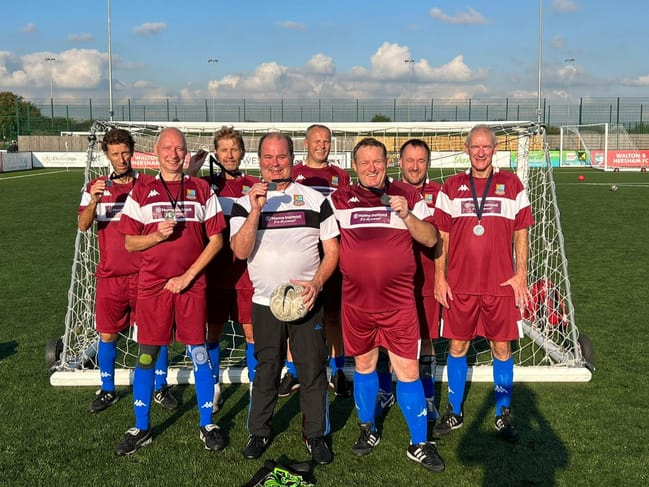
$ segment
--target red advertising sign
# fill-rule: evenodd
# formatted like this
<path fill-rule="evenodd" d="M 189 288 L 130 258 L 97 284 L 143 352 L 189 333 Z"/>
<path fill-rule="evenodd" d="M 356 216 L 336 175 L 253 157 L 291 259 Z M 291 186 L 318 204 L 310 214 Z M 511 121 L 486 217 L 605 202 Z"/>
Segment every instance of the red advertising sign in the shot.
<path fill-rule="evenodd" d="M 649 166 L 649 150 L 645 149 L 630 149 L 626 150 L 607 150 L 607 161 L 604 160 L 604 150 L 591 150 L 591 165 L 600 168 L 604 168 L 606 162 L 606 167 L 611 168 L 640 168 Z"/>

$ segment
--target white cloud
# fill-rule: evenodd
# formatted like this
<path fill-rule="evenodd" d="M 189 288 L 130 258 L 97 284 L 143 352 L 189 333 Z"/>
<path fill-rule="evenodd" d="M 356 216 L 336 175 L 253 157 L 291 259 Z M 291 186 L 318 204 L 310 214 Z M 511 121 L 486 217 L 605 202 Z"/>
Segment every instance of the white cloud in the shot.
<path fill-rule="evenodd" d="M 277 22 L 277 25 L 283 28 L 300 31 L 304 31 L 306 30 L 306 26 L 302 23 L 291 21 L 279 21 L 281 22 Z"/>
<path fill-rule="evenodd" d="M 555 49 L 562 49 L 564 46 L 564 40 L 562 36 L 560 35 L 556 35 L 552 37 L 551 42 L 551 47 Z"/>
<path fill-rule="evenodd" d="M 326 75 L 331 76 L 335 75 L 336 71 L 334 60 L 330 57 L 320 53 L 313 56 L 305 65 L 306 71 L 314 74 L 321 75 Z"/>
<path fill-rule="evenodd" d="M 167 24 L 163 22 L 147 22 L 133 28 L 133 33 L 144 36 L 151 36 L 156 35 L 167 28 Z"/>
<path fill-rule="evenodd" d="M 20 29 L 21 32 L 26 33 L 31 33 L 36 32 L 37 28 L 37 26 L 33 23 L 29 22 L 31 23 L 28 23 Z"/>
<path fill-rule="evenodd" d="M 74 42 L 89 42 L 94 40 L 94 36 L 92 34 L 85 32 L 84 32 L 76 34 L 72 34 L 68 36 L 68 40 Z"/>
<path fill-rule="evenodd" d="M 429 12 L 430 17 L 445 23 L 456 24 L 463 24 L 467 25 L 474 24 L 485 24 L 489 23 L 486 17 L 471 7 L 467 7 L 466 11 L 463 12 L 459 12 L 452 16 L 446 13 L 442 10 L 438 8 L 432 8 Z"/>
<path fill-rule="evenodd" d="M 579 10 L 580 6 L 575 2 L 571 0 L 552 0 L 552 9 L 562 12 L 573 12 Z"/>
<path fill-rule="evenodd" d="M 68 90 L 96 88 L 103 80 L 107 56 L 96 49 L 71 49 L 60 53 L 42 52 L 35 52 L 18 58 L 9 53 L 0 53 L 0 87 L 5 89 L 22 90 L 25 85 L 41 89 L 42 94 L 49 93 L 50 80 L 52 79 L 56 97 L 56 90 Z M 47 57 L 52 57 L 56 60 L 52 62 L 44 61 Z"/>
<path fill-rule="evenodd" d="M 634 79 L 621 79 L 620 83 L 627 86 L 638 87 L 645 87 L 649 86 L 649 74 L 640 76 Z"/>

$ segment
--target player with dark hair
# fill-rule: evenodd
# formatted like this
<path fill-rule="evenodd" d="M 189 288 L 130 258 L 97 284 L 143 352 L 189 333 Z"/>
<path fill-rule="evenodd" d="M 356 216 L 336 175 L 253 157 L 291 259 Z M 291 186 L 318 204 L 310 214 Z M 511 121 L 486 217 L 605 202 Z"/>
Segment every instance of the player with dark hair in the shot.
<path fill-rule="evenodd" d="M 154 371 L 152 365 L 155 361 L 161 347 L 172 339 L 174 328 L 176 340 L 186 345 L 193 364 L 194 380 L 200 420 L 200 438 L 207 450 L 222 450 L 226 445 L 218 426 L 212 423 L 212 415 L 214 386 L 213 375 L 205 343 L 207 317 L 204 269 L 222 247 L 225 222 L 218 200 L 208 183 L 198 178 L 183 175 L 183 167 L 187 153 L 186 139 L 177 128 L 165 128 L 161 132 L 155 145 L 160 171 L 156 177 L 146 184 L 135 186 L 125 205 L 119 229 L 124 234 L 127 251 L 140 253 L 141 259 L 137 300 L 138 311 L 137 338 L 139 348 L 133 383 L 135 426 L 127 431 L 123 440 L 115 449 L 117 455 L 132 454 L 152 440 L 150 425 L 150 404 L 153 393 Z"/>
<path fill-rule="evenodd" d="M 304 145 L 307 151 L 306 159 L 293 167 L 292 176 L 294 181 L 314 188 L 321 192 L 325 197 L 338 188 L 349 185 L 350 179 L 349 174 L 343 169 L 332 164 L 329 160 L 329 156 L 331 148 L 331 129 L 318 123 L 307 127 Z M 329 384 L 336 396 L 349 397 L 350 391 L 344 372 L 345 359 L 340 318 L 342 276 L 337 268 L 334 273 L 324 286 L 323 295 L 327 342 L 330 352 L 329 362 L 331 371 Z M 298 376 L 290 356 L 290 344 L 289 342 L 287 366 L 287 372 L 280 383 L 279 396 L 284 397 L 289 395 L 299 387 Z"/>
<path fill-rule="evenodd" d="M 230 318 L 239 323 L 243 330 L 246 342 L 246 360 L 249 382 L 253 384 L 256 366 L 252 320 L 252 302 L 253 288 L 248 273 L 246 261 L 235 258 L 228 242 L 207 267 L 208 322 L 207 346 L 214 373 L 215 383 L 214 405 L 215 413 L 221 404 L 219 377 L 220 351 L 220 341 L 225 324 Z M 213 141 L 216 157 L 209 155 L 210 173 L 202 178 L 210 184 L 217 195 L 228 225 L 234 201 L 248 192 L 259 179 L 242 173 L 240 166 L 245 154 L 245 146 L 241 134 L 232 128 L 224 126 L 215 133 Z M 207 151 L 200 151 L 190 160 L 189 175 L 195 175 L 208 155 Z M 229 243 L 229 227 L 224 233 L 224 237 Z"/>
<path fill-rule="evenodd" d="M 512 423 L 510 413 L 513 382 L 513 359 L 511 353 L 511 341 L 522 337 L 521 314 L 528 301 L 528 229 L 534 222 L 527 193 L 521 181 L 515 174 L 493 167 L 493 158 L 497 150 L 497 139 L 492 129 L 485 125 L 472 127 L 465 142 L 465 149 L 470 158 L 471 168 L 446 179 L 436 201 L 434 221 L 439 230 L 442 241 L 442 252 L 436 260 L 435 295 L 443 307 L 442 336 L 449 339 L 447 363 L 449 404 L 443 417 L 433 430 L 435 435 L 445 435 L 463 425 L 463 405 L 467 368 L 466 356 L 472 339 L 480 335 L 489 341 L 493 357 L 493 370 L 496 410 L 495 427 L 506 441 L 515 442 L 518 438 L 518 433 Z"/>
<path fill-rule="evenodd" d="M 416 268 L 413 240 L 426 247 L 433 247 L 437 241 L 437 232 L 432 223 L 432 215 L 421 194 L 409 185 L 387 178 L 387 150 L 383 143 L 373 138 L 364 138 L 353 149 L 353 167 L 358 177 L 358 184 L 338 189 L 329 196 L 341 233 L 340 256 L 340 269 L 343 275 L 342 319 L 345 351 L 355 357 L 354 396 L 360 427 L 360 434 L 352 449 L 353 454 L 361 456 L 371 453 L 382 437 L 375 424 L 375 405 L 379 388 L 378 376 L 376 370 L 380 346 L 387 350 L 397 378 L 397 399 L 410 433 L 410 444 L 407 450 L 407 457 L 432 471 L 442 471 L 445 467 L 434 442 L 427 442 L 427 410 L 423 387 L 419 375 L 419 326 L 413 284 Z"/>
<path fill-rule="evenodd" d="M 330 429 L 328 409 L 326 365 L 327 357 L 322 307 L 321 289 L 334 270 L 338 261 L 338 229 L 329 202 L 315 189 L 292 182 L 291 175 L 294 156 L 292 138 L 277 132 L 270 132 L 261 137 L 258 150 L 262 182 L 253 185 L 246 196 L 238 199 L 232 208 L 231 227 L 231 246 L 235 256 L 248 261 L 248 270 L 254 287 L 252 320 L 254 331 L 257 369 L 253 386 L 248 421 L 249 438 L 242 455 L 248 459 L 258 459 L 269 444 L 272 431 L 272 417 L 277 400 L 282 367 L 286 354 L 287 338 L 291 341 L 296 367 L 301 381 L 300 406 L 303 414 L 302 436 L 315 464 L 329 464 L 334 457 L 326 439 Z M 270 311 L 270 299 L 275 287 L 288 282 L 301 285 L 304 305 L 309 311 L 303 318 L 292 322 L 281 321 Z"/>
<path fill-rule="evenodd" d="M 115 390 L 115 366 L 118 334 L 134 323 L 139 263 L 139 255 L 127 252 L 124 245 L 124 235 L 118 231 L 118 225 L 127 196 L 137 181 L 141 184 L 151 178 L 147 175 L 138 173 L 132 169 L 131 160 L 134 153 L 135 143 L 131 134 L 123 129 L 110 129 L 102 138 L 101 147 L 113 170 L 109 176 L 102 176 L 91 181 L 85 187 L 79 209 L 78 226 L 81 231 L 87 231 L 96 219 L 99 250 L 99 262 L 96 269 L 95 322 L 99 337 L 97 359 L 101 380 L 101 388 L 90 405 L 90 412 L 101 412 L 117 401 L 119 397 Z M 178 403 L 167 384 L 167 346 L 161 348 L 155 368 L 155 401 L 169 411 L 178 407 Z"/>

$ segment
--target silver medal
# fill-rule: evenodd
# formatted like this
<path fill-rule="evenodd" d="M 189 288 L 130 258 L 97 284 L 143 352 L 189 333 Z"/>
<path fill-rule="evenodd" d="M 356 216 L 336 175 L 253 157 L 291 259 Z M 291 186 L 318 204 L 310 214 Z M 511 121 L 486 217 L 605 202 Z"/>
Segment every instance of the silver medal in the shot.
<path fill-rule="evenodd" d="M 478 224 L 473 227 L 473 234 L 479 237 L 485 234 L 485 228 L 480 224 Z"/>
<path fill-rule="evenodd" d="M 113 180 L 107 179 L 105 181 L 105 187 L 107 188 L 111 186 L 112 186 L 113 182 L 111 181 Z"/>
<path fill-rule="evenodd" d="M 386 194 L 385 193 L 381 195 L 380 200 L 382 204 L 386 206 L 390 206 L 390 197 Z"/>
<path fill-rule="evenodd" d="M 164 213 L 164 219 L 167 221 L 173 221 L 176 219 L 175 214 L 175 210 L 166 210 Z"/>
<path fill-rule="evenodd" d="M 273 191 L 277 189 L 277 183 L 271 181 L 271 182 L 268 183 L 268 191 Z"/>

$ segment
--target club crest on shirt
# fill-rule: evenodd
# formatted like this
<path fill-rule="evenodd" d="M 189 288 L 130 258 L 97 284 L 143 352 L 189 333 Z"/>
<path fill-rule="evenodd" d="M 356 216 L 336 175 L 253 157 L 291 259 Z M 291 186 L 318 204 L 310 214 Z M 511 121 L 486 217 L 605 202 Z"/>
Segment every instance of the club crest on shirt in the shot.
<path fill-rule="evenodd" d="M 429 193 L 425 193 L 424 195 L 424 199 L 427 204 L 431 204 L 433 201 L 433 194 Z"/>
<path fill-rule="evenodd" d="M 245 195 L 250 191 L 250 186 L 244 185 L 242 187 L 242 194 Z"/>
<path fill-rule="evenodd" d="M 305 204 L 303 195 L 301 194 L 297 194 L 293 195 L 293 205 L 296 206 L 302 206 Z"/>
<path fill-rule="evenodd" d="M 331 180 L 331 184 L 334 186 L 338 186 L 339 184 L 339 177 L 337 176 L 332 176 Z"/>
<path fill-rule="evenodd" d="M 500 183 L 495 185 L 495 194 L 501 196 L 505 194 L 505 185 L 504 183 Z"/>
<path fill-rule="evenodd" d="M 186 191 L 186 199 L 189 200 L 196 200 L 196 193 L 195 189 L 189 189 L 189 187 Z"/>

